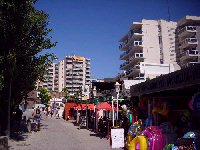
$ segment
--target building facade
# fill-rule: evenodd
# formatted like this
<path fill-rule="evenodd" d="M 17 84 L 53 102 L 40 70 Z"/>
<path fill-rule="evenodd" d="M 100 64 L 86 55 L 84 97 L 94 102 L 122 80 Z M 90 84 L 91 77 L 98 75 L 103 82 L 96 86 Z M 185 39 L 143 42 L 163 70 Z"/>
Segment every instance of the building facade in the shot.
<path fill-rule="evenodd" d="M 185 68 L 195 64 L 200 63 L 200 43 L 199 45 L 200 37 L 200 16 L 186 16 L 179 20 L 177 24 L 176 35 L 176 45 L 177 61 L 181 68 Z"/>
<path fill-rule="evenodd" d="M 124 60 L 123 64 L 120 65 L 120 69 L 124 72 L 120 74 L 115 79 L 123 81 L 122 88 L 122 96 L 130 96 L 130 86 L 143 82 L 147 80 L 155 78 L 163 74 L 167 74 L 175 71 L 181 69 L 178 65 L 176 60 L 175 41 L 175 31 L 177 26 L 177 22 L 162 20 L 146 20 L 144 19 L 139 22 L 133 22 L 133 23 L 125 36 L 120 39 L 121 45 L 120 43 L 119 49 L 124 52 L 120 56 L 120 60 Z"/>
<path fill-rule="evenodd" d="M 62 92 L 63 89 L 66 88 L 69 94 L 73 95 L 76 93 L 81 91 L 81 92 L 85 97 L 85 99 L 87 99 L 89 95 L 90 87 L 90 72 L 91 74 L 90 67 L 90 59 L 84 57 L 78 56 L 66 56 L 65 58 L 57 63 L 53 63 L 47 70 L 45 76 L 45 80 L 44 82 L 38 81 L 36 85 L 36 89 L 41 88 L 47 88 L 49 91 Z"/>
<path fill-rule="evenodd" d="M 175 43 L 175 36 L 176 22 L 161 20 L 146 20 L 144 19 L 140 22 L 134 22 L 128 32 L 120 41 L 121 43 L 119 49 L 123 51 L 123 53 L 120 57 L 121 60 L 125 60 L 125 62 L 120 65 L 120 69 L 124 71 L 123 74 L 119 74 L 120 78 L 131 80 L 139 80 L 144 81 L 148 78 L 151 79 L 163 74 L 169 73 L 179 69 L 179 68 L 176 62 Z"/>
<path fill-rule="evenodd" d="M 83 95 L 87 97 L 89 96 L 90 80 L 90 75 L 91 71 L 90 66 L 90 59 L 84 57 L 78 56 L 67 56 L 63 59 L 65 60 L 60 61 L 59 66 L 59 91 L 62 91 L 63 88 L 66 88 L 69 93 L 73 95 L 74 94 L 80 91 L 81 91 Z"/>

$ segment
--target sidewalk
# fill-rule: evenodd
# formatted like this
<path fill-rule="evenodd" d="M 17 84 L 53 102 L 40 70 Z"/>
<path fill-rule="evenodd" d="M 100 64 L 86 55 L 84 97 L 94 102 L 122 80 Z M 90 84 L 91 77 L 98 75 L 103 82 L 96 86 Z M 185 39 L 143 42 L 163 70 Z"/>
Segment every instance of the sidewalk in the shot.
<path fill-rule="evenodd" d="M 110 141 L 105 138 L 101 138 L 96 136 L 96 134 L 86 129 L 80 129 L 76 126 L 74 126 L 72 122 L 63 120 L 64 119 L 56 119 L 55 117 L 51 118 L 50 117 L 46 118 L 44 116 L 42 121 L 41 119 L 41 131 L 37 132 L 27 133 L 22 133 L 21 136 L 22 137 L 19 141 L 11 140 L 9 141 L 9 145 L 11 150 L 44 150 L 42 149 L 49 150 L 101 150 L 111 150 L 110 143 L 108 142 Z"/>

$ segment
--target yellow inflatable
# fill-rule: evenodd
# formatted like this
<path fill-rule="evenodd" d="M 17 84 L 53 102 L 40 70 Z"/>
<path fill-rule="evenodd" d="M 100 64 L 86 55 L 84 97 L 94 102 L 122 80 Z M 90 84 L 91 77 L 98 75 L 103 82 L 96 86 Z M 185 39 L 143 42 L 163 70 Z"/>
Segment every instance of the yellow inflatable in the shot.
<path fill-rule="evenodd" d="M 139 146 L 140 148 L 138 149 L 143 150 L 147 150 L 148 146 L 147 140 L 145 136 L 138 136 L 136 137 L 132 140 L 128 146 L 128 150 L 136 150 L 137 144 L 141 145 Z"/>
<path fill-rule="evenodd" d="M 130 127 L 127 135 L 126 144 L 127 150 L 129 146 L 131 141 L 138 135 L 139 135 L 139 134 L 142 130 L 141 125 L 142 127 L 142 122 L 143 121 L 139 120 L 132 125 Z"/>

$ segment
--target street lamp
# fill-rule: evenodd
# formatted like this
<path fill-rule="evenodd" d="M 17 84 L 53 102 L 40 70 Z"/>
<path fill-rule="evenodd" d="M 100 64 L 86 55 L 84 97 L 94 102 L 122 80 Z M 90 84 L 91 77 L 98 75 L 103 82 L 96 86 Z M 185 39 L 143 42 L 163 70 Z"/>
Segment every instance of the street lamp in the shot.
<path fill-rule="evenodd" d="M 117 99 L 116 97 L 117 101 L 117 121 L 118 119 L 118 110 L 119 112 L 118 103 L 119 96 L 120 86 L 122 84 L 120 84 L 117 82 L 116 81 L 115 88 L 117 95 Z"/>
<path fill-rule="evenodd" d="M 94 111 L 95 115 L 94 122 L 94 130 L 95 132 L 95 128 L 97 133 L 98 129 L 98 121 L 96 107 L 97 104 L 96 99 L 97 93 L 96 86 L 93 87 L 93 91 L 94 105 Z"/>

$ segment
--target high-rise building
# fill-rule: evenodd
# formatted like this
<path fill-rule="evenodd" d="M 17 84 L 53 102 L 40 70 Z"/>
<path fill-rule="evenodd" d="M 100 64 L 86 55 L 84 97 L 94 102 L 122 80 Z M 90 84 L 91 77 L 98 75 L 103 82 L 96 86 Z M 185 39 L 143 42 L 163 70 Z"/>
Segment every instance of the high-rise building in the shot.
<path fill-rule="evenodd" d="M 133 22 L 133 23 L 128 32 L 120 41 L 121 43 L 119 49 L 125 52 L 120 56 L 120 60 L 125 60 L 125 62 L 120 65 L 120 69 L 125 71 L 117 77 L 130 80 L 137 80 L 144 81 L 148 78 L 151 79 L 162 74 L 166 74 L 175 71 L 179 68 L 176 62 L 175 43 L 175 36 L 176 22 L 161 20 L 146 20 L 144 19 L 140 22 Z"/>
<path fill-rule="evenodd" d="M 47 70 L 45 76 L 45 80 L 44 82 L 40 82 L 38 81 L 36 85 L 36 89 L 41 88 L 46 88 L 50 91 L 60 92 L 65 88 L 67 89 L 68 93 L 72 95 L 80 91 L 83 95 L 83 98 L 85 95 L 85 99 L 88 99 L 90 91 L 90 84 L 91 86 L 90 79 L 90 59 L 84 57 L 78 56 L 66 56 L 65 58 L 57 63 L 53 63 Z"/>
<path fill-rule="evenodd" d="M 200 42 L 199 44 L 200 38 L 200 16 L 186 16 L 179 20 L 177 24 L 176 35 L 176 45 L 177 61 L 178 63 L 181 67 L 182 68 L 188 67 L 195 64 L 200 63 Z"/>
<path fill-rule="evenodd" d="M 59 70 L 59 86 L 58 90 L 61 91 L 62 91 L 63 88 L 67 88 L 68 92 L 69 92 L 72 94 L 73 94 L 81 90 L 84 95 L 89 92 L 90 80 L 90 59 L 84 57 L 78 56 L 66 56 L 63 60 L 59 62 L 58 66 Z"/>

